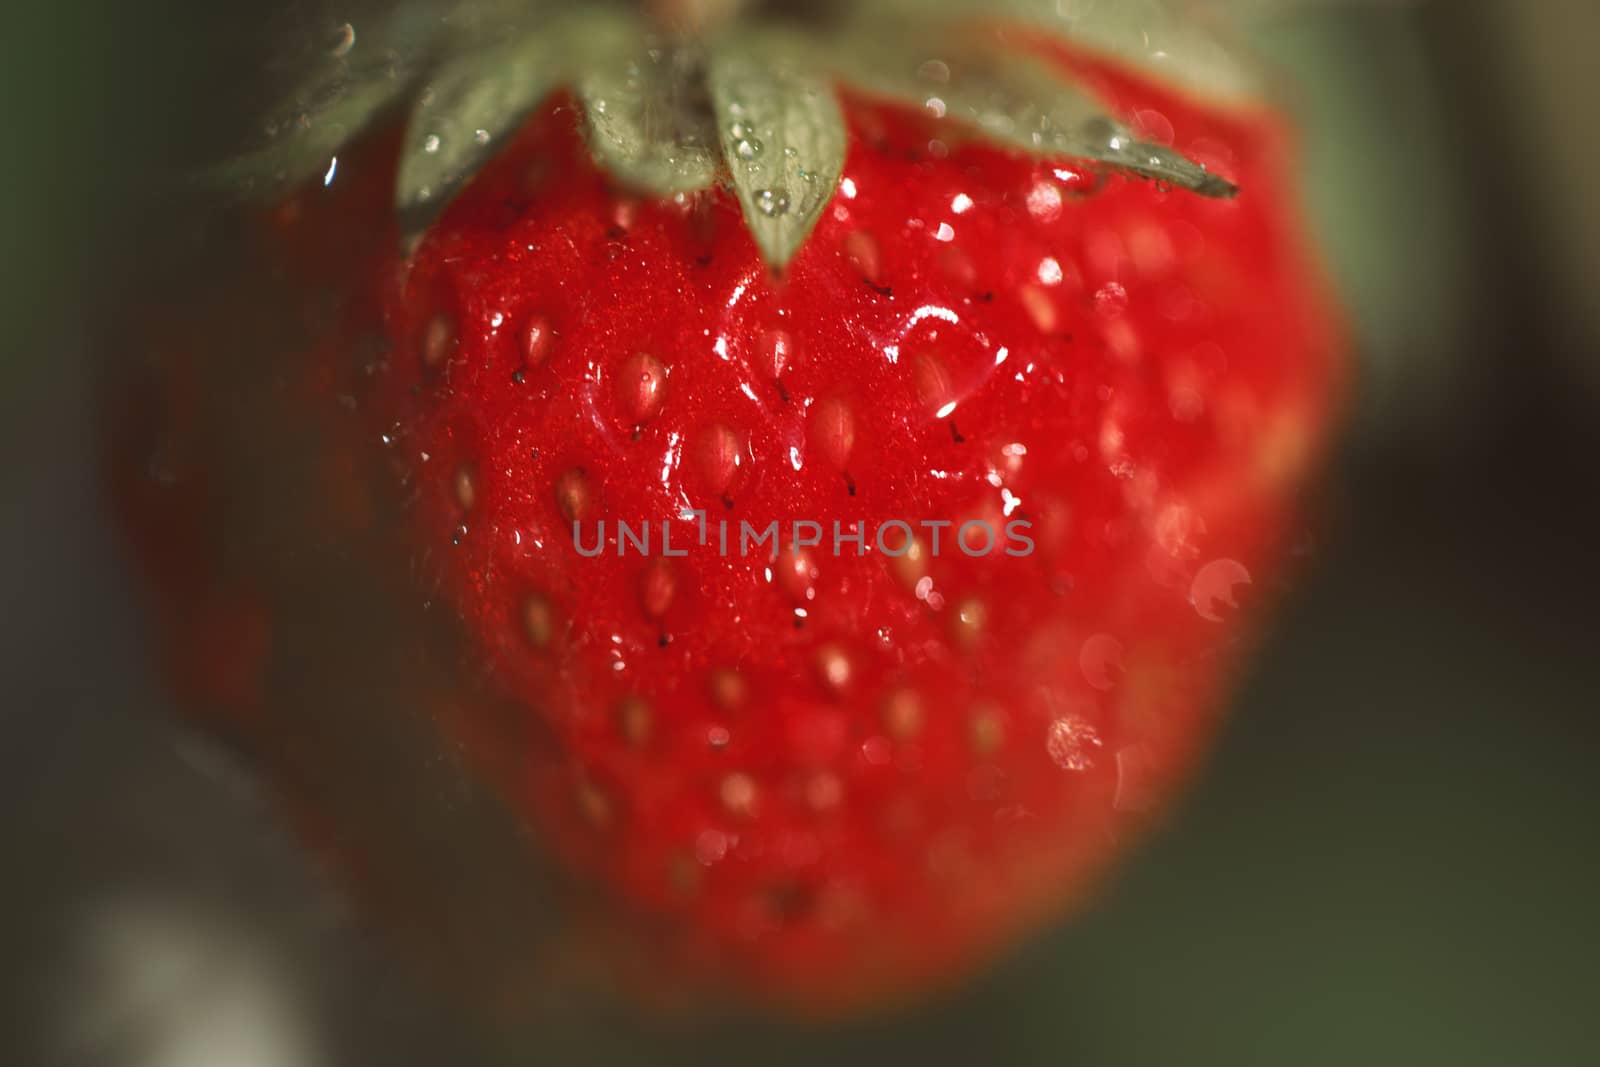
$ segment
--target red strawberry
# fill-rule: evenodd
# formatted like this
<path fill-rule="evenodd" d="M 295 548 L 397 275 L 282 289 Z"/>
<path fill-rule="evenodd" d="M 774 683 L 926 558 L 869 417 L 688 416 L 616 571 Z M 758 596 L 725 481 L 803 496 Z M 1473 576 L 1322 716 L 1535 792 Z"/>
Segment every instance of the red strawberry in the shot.
<path fill-rule="evenodd" d="M 463 672 L 488 679 L 446 719 L 507 800 L 616 920 L 677 967 L 761 998 L 826 1010 L 951 978 L 1080 895 L 1190 768 L 1209 734 L 1246 625 L 1238 603 L 1279 569 L 1295 491 L 1320 445 L 1336 380 L 1339 335 L 1296 229 L 1282 126 L 1258 107 L 1212 105 L 1056 38 L 969 28 L 964 43 L 919 51 L 854 26 L 824 51 L 847 87 L 838 98 L 799 61 L 810 46 L 764 37 L 653 52 L 622 78 L 584 72 L 575 97 L 557 89 L 468 182 L 399 262 L 382 264 L 304 366 L 309 397 L 353 397 L 363 432 L 335 438 L 338 469 L 382 468 L 408 504 L 394 526 L 347 518 L 329 526 L 404 558 L 459 631 Z M 506 126 L 498 111 L 480 131 L 472 53 L 447 68 L 402 137 L 401 207 L 437 202 Z M 538 38 L 584 50 L 617 31 L 587 23 Z M 350 351 L 377 328 L 390 341 L 381 362 Z M 1156 148 L 1086 107 L 1084 86 Z M 320 234 L 332 217 L 312 207 L 289 225 Z M 377 150 L 345 160 L 345 170 L 387 165 Z M 877 74 L 909 59 L 907 80 Z"/>

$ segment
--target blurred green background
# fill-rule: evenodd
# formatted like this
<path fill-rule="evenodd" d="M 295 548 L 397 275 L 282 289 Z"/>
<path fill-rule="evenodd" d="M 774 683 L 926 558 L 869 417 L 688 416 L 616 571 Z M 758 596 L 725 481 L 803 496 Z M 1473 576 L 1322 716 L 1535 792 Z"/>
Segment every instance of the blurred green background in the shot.
<path fill-rule="evenodd" d="M 1362 380 L 1307 570 L 1249 676 L 1214 762 L 1188 801 L 1085 916 L 1040 938 L 956 995 L 906 1014 L 819 1031 L 749 1024 L 693 1028 L 576 1013 L 568 1025 L 536 1033 L 488 1034 L 422 991 L 335 905 L 248 788 L 167 722 L 133 593 L 94 487 L 88 397 L 111 306 L 184 235 L 170 192 L 183 169 L 234 138 L 275 62 L 371 4 L 133 5 L 82 1 L 8 9 L 0 71 L 6 104 L 0 270 L 0 444 L 7 500 L 0 536 L 0 843 L 9 859 L 0 892 L 0 1063 L 240 1066 L 758 1061 L 1207 1065 L 1530 1065 L 1600 1063 L 1595 950 L 1600 944 L 1600 779 L 1592 766 L 1600 733 L 1600 506 L 1600 206 L 1592 112 L 1600 102 L 1600 7 L 1591 0 L 1253 1 L 1232 5 L 1304 127 L 1307 201 L 1359 333 Z"/>

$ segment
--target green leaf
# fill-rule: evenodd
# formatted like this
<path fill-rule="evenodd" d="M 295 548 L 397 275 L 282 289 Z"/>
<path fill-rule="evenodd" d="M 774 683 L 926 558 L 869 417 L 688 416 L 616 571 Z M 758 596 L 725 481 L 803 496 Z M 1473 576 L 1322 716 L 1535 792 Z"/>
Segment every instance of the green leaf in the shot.
<path fill-rule="evenodd" d="M 984 34 L 910 33 L 881 25 L 873 32 L 855 34 L 839 55 L 840 76 L 857 87 L 971 126 L 993 141 L 1041 156 L 1067 156 L 1097 162 L 1209 196 L 1232 196 L 1236 187 L 1170 149 L 1138 142 L 1124 126 L 1106 114 L 1097 102 L 1071 85 L 1062 73 L 1044 62 L 1019 54 Z"/>
<path fill-rule="evenodd" d="M 285 185 L 301 182 L 328 170 L 335 155 L 413 87 L 415 74 L 435 51 L 445 31 L 439 10 L 400 5 L 359 20 L 359 27 L 345 22 L 334 36 L 271 64 L 291 73 L 285 83 L 294 87 L 266 114 L 264 143 L 218 166 L 202 177 L 248 196 L 269 196 Z"/>
<path fill-rule="evenodd" d="M 266 145 L 221 165 L 209 176 L 217 183 L 238 188 L 247 196 L 267 196 L 283 186 L 297 184 L 328 170 L 339 150 L 394 102 L 408 88 L 408 80 L 392 72 L 364 79 L 337 72 L 314 81 L 288 99 L 267 123 L 270 140 Z"/>
<path fill-rule="evenodd" d="M 566 71 L 561 36 L 537 29 L 486 52 L 465 52 L 449 58 L 426 82 L 408 126 L 397 179 L 396 206 L 403 216 L 441 206 L 459 185 L 501 146 L 498 142 L 561 81 Z"/>
<path fill-rule="evenodd" d="M 713 184 L 717 174 L 716 138 L 702 78 L 696 76 L 701 60 L 690 46 L 642 40 L 620 55 L 632 57 L 622 61 L 592 65 L 581 75 L 577 88 L 586 110 L 591 146 L 602 167 L 628 184 L 658 196 L 701 190 Z"/>
<path fill-rule="evenodd" d="M 762 42 L 743 35 L 720 42 L 713 52 L 708 71 L 708 82 L 724 155 L 749 228 L 766 262 L 775 270 L 782 270 L 810 233 L 837 186 L 846 156 L 847 129 L 832 86 L 793 59 L 804 51 L 796 45 L 772 38 Z"/>
<path fill-rule="evenodd" d="M 926 20 L 930 13 L 949 19 L 982 19 L 1026 23 L 1071 43 L 1123 61 L 1202 96 L 1230 99 L 1259 98 L 1262 89 L 1259 81 L 1228 47 L 1222 37 L 1240 0 L 1198 3 L 1193 0 L 936 0 L 882 0 L 910 17 Z"/>

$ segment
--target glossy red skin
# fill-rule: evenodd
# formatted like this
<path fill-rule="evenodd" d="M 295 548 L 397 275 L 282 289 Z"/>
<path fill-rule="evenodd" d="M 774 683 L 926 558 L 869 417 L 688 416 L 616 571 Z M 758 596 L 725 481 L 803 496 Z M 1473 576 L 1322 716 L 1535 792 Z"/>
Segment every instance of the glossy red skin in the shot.
<path fill-rule="evenodd" d="M 1227 602 L 1277 572 L 1295 489 L 1318 449 L 1335 391 L 1339 337 L 1290 205 L 1286 137 L 1270 115 L 1215 112 L 1125 73 L 1058 53 L 1128 116 L 1241 184 L 1239 199 L 1220 202 L 963 141 L 957 129 L 854 98 L 844 187 L 781 279 L 764 267 L 728 191 L 663 202 L 621 196 L 587 156 L 570 100 L 550 103 L 448 209 L 388 285 L 384 315 L 393 348 L 361 406 L 373 441 L 386 438 L 397 480 L 415 500 L 405 538 L 430 589 L 461 619 L 471 656 L 555 738 L 555 750 L 515 751 L 491 722 L 466 727 L 501 787 L 581 879 L 589 881 L 677 967 L 769 999 L 824 1010 L 951 978 L 1078 895 L 1185 774 L 1209 736 L 1246 622 Z M 737 523 L 921 520 L 1029 520 L 1034 554 L 968 559 L 945 533 L 929 599 L 879 553 L 812 549 L 808 577 L 795 581 L 793 560 L 700 549 L 683 521 L 671 533 L 687 558 L 660 560 L 658 524 L 689 507 Z M 603 558 L 580 558 L 560 495 L 582 471 L 584 542 L 603 518 L 610 538 Z M 629 359 L 643 351 L 667 368 L 659 409 L 638 421 Z M 651 522 L 657 559 L 615 556 L 615 521 Z M 732 432 L 741 459 L 729 485 L 701 449 L 719 427 Z M 530 597 L 550 604 L 554 637 L 536 648 L 523 621 Z M 917 693 L 921 723 L 908 730 L 884 710 L 899 690 Z M 536 318 L 552 333 L 537 365 L 527 364 L 522 336 Z M 841 403 L 854 421 L 850 448 L 825 440 Z M 771 372 L 770 331 L 789 335 L 790 366 Z M 737 705 L 716 700 L 716 671 L 742 679 Z M 423 355 L 444 322 L 454 327 L 441 365 Z M 849 681 L 832 687 L 822 667 L 846 658 Z M 964 629 L 958 608 L 982 604 L 982 626 Z M 666 564 L 672 592 L 668 600 L 646 569 Z"/>
<path fill-rule="evenodd" d="M 597 901 L 596 913 L 676 985 L 721 984 L 804 1011 L 840 1011 L 952 979 L 1080 896 L 1182 780 L 1209 738 L 1258 597 L 1276 583 L 1298 489 L 1322 442 L 1340 379 L 1341 336 L 1297 227 L 1284 129 L 1267 113 L 1222 113 L 1070 52 L 1049 51 L 1132 121 L 1241 183 L 1240 199 L 1224 203 L 963 142 L 959 129 L 852 99 L 848 183 L 781 280 L 765 270 L 726 191 L 675 204 L 622 196 L 589 161 L 568 99 L 542 109 L 402 262 L 388 257 L 395 130 L 343 156 L 334 187 L 302 190 L 267 218 L 267 288 L 196 301 L 156 347 L 156 414 L 112 433 L 119 509 L 159 586 L 167 657 L 185 700 L 261 753 L 300 822 L 393 923 L 426 926 L 462 898 L 453 885 L 407 886 L 404 834 L 377 832 L 348 790 L 372 790 L 350 750 L 327 746 L 299 675 L 328 670 L 359 693 L 362 670 L 415 670 L 410 688 Z M 999 528 L 1009 491 L 1037 547 L 1031 556 L 968 560 L 952 544 L 927 568 L 940 608 L 884 558 L 813 550 L 814 578 L 799 584 L 762 554 L 719 559 L 674 526 L 673 594 L 664 612 L 640 557 L 579 558 L 555 488 L 576 467 L 588 481 L 587 544 L 597 520 L 659 523 L 688 505 L 736 523 L 986 519 Z M 443 644 L 404 615 L 350 673 L 299 632 L 337 582 L 343 554 L 442 611 L 460 639 Z M 659 409 L 635 431 L 620 368 L 642 350 L 670 369 Z M 264 362 L 217 360 L 219 339 L 271 330 L 287 308 L 303 319 Z M 711 486 L 695 449 L 715 425 L 737 434 L 744 458 L 731 485 Z M 521 612 L 534 594 L 549 598 L 557 630 L 546 648 L 531 645 Z M 428 367 L 421 350 L 440 312 L 457 325 L 445 365 Z M 527 366 L 519 335 L 534 315 L 554 332 L 537 365 Z M 930 356 L 942 366 L 956 408 L 943 419 L 928 392 Z M 790 335 L 791 364 L 776 378 L 764 362 L 771 329 Z M 736 708 L 717 703 L 716 670 L 738 670 L 745 694 Z M 891 690 L 920 694 L 917 728 L 885 711 Z M 648 708 L 648 732 L 630 739 L 618 708 L 634 698 Z M 834 690 L 821 671 L 825 649 L 849 660 L 849 683 Z M 983 603 L 981 628 L 962 628 L 958 607 Z M 840 406 L 850 409 L 854 440 L 840 448 Z M 472 507 L 462 509 L 457 473 L 471 471 Z"/>

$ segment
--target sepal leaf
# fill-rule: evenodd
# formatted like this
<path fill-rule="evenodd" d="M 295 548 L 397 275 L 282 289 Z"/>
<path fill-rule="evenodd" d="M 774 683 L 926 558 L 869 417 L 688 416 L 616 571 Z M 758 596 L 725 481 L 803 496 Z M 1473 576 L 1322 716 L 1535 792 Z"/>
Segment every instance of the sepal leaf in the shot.
<path fill-rule="evenodd" d="M 694 45 L 640 36 L 610 53 L 611 62 L 590 66 L 578 76 L 577 91 L 584 105 L 591 147 L 601 165 L 624 183 L 651 194 L 665 196 L 711 187 L 717 176 L 717 139 L 706 97 L 702 58 Z"/>
<path fill-rule="evenodd" d="M 1065 156 L 1096 162 L 1208 196 L 1230 196 L 1236 187 L 1170 148 L 1138 142 L 1129 130 L 1048 63 L 1006 47 L 1001 38 L 987 34 L 934 30 L 908 33 L 880 23 L 872 31 L 850 34 L 851 46 L 838 50 L 840 78 L 859 88 L 970 126 L 988 139 L 1041 156 Z"/>
<path fill-rule="evenodd" d="M 708 83 L 724 156 L 749 228 L 768 265 L 780 271 L 804 242 L 838 185 L 848 144 L 845 121 L 832 85 L 808 68 L 800 45 L 780 38 L 738 35 L 717 44 L 709 62 Z"/>

